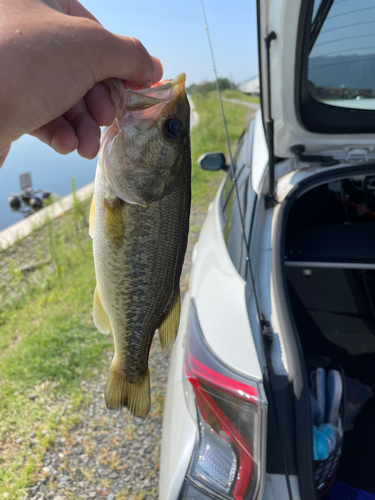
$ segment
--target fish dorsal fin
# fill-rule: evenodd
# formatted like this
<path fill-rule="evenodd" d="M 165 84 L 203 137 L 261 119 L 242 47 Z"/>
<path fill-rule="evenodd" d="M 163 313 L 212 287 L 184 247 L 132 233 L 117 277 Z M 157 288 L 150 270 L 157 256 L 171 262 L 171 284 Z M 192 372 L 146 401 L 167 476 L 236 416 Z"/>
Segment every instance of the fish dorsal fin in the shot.
<path fill-rule="evenodd" d="M 169 310 L 167 315 L 162 324 L 158 329 L 162 350 L 168 349 L 174 342 L 177 335 L 179 325 L 181 305 L 180 300 L 180 290 L 181 289 L 177 288 L 172 304 Z"/>
<path fill-rule="evenodd" d="M 90 205 L 89 222 L 89 234 L 93 239 L 94 228 L 95 210 L 95 193 L 92 198 L 91 207 Z"/>
<path fill-rule="evenodd" d="M 96 287 L 94 293 L 93 316 L 94 321 L 95 325 L 100 332 L 106 334 L 110 332 L 111 328 L 110 321 L 103 307 L 97 286 Z"/>

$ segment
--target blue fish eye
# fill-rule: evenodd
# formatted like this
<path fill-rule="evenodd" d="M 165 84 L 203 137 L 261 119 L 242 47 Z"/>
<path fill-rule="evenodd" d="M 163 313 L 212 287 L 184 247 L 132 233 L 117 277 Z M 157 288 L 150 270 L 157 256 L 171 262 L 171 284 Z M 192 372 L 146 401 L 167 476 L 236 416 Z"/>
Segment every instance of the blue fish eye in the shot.
<path fill-rule="evenodd" d="M 183 129 L 183 125 L 181 121 L 176 118 L 173 118 L 166 120 L 163 125 L 163 132 L 166 137 L 173 140 L 179 137 L 182 133 Z"/>

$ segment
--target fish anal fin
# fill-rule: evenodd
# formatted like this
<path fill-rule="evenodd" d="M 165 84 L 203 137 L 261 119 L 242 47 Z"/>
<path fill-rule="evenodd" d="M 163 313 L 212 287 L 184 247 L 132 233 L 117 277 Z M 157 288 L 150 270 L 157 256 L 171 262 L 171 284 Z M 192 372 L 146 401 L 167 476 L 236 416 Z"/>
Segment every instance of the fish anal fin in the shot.
<path fill-rule="evenodd" d="M 141 418 L 146 418 L 150 408 L 150 377 L 148 368 L 143 378 L 139 383 L 129 383 L 123 374 L 122 370 L 117 367 L 115 359 L 112 363 L 105 390 L 105 404 L 107 409 L 112 410 L 119 410 L 126 407 L 132 415 Z"/>
<path fill-rule="evenodd" d="M 103 307 L 102 303 L 97 286 L 96 287 L 94 293 L 93 313 L 93 317 L 95 325 L 100 332 L 106 334 L 110 332 L 111 328 L 110 321 Z"/>
<path fill-rule="evenodd" d="M 179 287 L 176 291 L 172 304 L 161 326 L 158 328 L 161 346 L 163 351 L 164 351 L 171 347 L 175 340 L 177 335 L 179 325 L 181 305 L 180 298 L 180 290 Z"/>
<path fill-rule="evenodd" d="M 94 193 L 92 200 L 90 208 L 89 219 L 89 234 L 91 238 L 93 238 L 94 230 L 95 209 L 95 195 Z"/>

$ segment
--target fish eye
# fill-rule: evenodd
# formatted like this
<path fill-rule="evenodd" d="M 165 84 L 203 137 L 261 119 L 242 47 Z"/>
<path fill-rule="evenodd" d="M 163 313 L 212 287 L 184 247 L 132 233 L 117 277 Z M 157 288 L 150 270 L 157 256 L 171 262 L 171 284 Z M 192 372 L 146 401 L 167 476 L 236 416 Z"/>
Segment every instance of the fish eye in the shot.
<path fill-rule="evenodd" d="M 183 125 L 181 121 L 176 118 L 172 118 L 165 121 L 162 128 L 163 130 L 163 134 L 164 134 L 166 138 L 174 140 L 175 139 L 181 136 L 183 129 Z"/>

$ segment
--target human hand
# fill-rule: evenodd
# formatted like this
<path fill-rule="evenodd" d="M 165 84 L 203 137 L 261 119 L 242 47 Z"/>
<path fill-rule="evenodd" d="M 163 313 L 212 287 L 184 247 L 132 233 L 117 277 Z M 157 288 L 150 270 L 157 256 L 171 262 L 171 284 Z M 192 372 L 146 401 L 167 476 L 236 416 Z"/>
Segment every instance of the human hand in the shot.
<path fill-rule="evenodd" d="M 32 134 L 62 154 L 70 153 L 76 149 L 81 156 L 89 159 L 94 158 L 99 149 L 100 126 L 112 124 L 114 118 L 114 111 L 105 79 L 113 77 L 125 80 L 132 85 L 141 86 L 159 81 L 162 76 L 162 67 L 159 60 L 151 56 L 137 39 L 115 35 L 104 29 L 91 13 L 76 0 L 2 0 L 0 7 L 0 116 L 0 168 L 8 154 L 11 143 L 24 134 Z"/>

